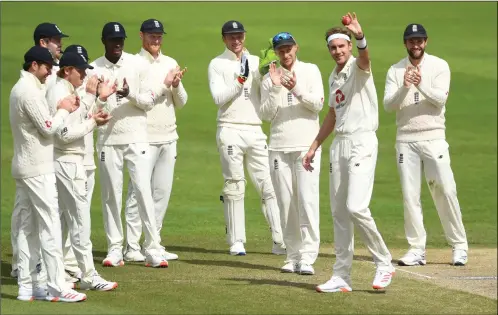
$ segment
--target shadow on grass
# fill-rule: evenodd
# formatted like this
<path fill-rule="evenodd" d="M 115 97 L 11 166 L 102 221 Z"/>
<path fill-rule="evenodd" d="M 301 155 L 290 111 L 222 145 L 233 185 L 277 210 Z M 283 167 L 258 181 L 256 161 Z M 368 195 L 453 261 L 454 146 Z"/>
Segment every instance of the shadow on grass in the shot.
<path fill-rule="evenodd" d="M 237 268 L 250 269 L 267 270 L 278 271 L 281 269 L 274 267 L 265 265 L 253 264 L 245 262 L 234 260 L 230 261 L 222 260 L 180 260 L 180 262 L 184 262 L 190 264 L 198 265 L 215 266 L 230 267 Z"/>
<path fill-rule="evenodd" d="M 239 278 L 222 278 L 221 280 L 231 281 L 244 282 L 248 282 L 249 285 L 270 285 L 288 287 L 295 287 L 300 288 L 311 291 L 316 291 L 316 284 L 305 283 L 288 281 L 286 280 L 279 280 L 261 279 Z M 371 294 L 384 294 L 387 292 L 383 290 L 353 290 L 353 292 L 363 292 Z"/>
<path fill-rule="evenodd" d="M 12 267 L 11 263 L 6 261 L 1 261 L 1 282 L 2 286 L 5 285 L 16 285 L 17 287 L 17 279 L 11 277 L 10 274 Z"/>

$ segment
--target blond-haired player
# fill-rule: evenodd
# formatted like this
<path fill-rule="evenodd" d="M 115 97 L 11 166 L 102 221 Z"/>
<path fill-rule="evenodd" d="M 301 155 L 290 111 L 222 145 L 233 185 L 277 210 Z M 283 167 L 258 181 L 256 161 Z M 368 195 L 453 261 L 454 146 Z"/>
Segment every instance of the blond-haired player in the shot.
<path fill-rule="evenodd" d="M 374 260 L 377 269 L 373 283 L 373 289 L 383 289 L 389 285 L 395 270 L 391 263 L 391 255 L 378 231 L 369 208 L 373 187 L 378 148 L 376 133 L 378 126 L 378 103 L 366 40 L 356 15 L 348 13 L 351 23 L 344 28 L 332 28 L 326 32 L 327 47 L 336 65 L 329 78 L 329 111 L 315 140 L 303 160 L 304 167 L 310 171 L 313 169 L 310 164 L 316 151 L 326 138 L 334 131 L 335 137 L 330 149 L 330 197 L 334 227 L 334 240 L 336 259 L 333 269 L 333 275 L 330 280 L 316 287 L 317 292 L 343 292 L 352 290 L 350 273 L 352 265 L 354 246 L 353 232 L 356 227 Z M 355 38 L 358 50 L 358 58 L 352 55 L 352 34 Z"/>

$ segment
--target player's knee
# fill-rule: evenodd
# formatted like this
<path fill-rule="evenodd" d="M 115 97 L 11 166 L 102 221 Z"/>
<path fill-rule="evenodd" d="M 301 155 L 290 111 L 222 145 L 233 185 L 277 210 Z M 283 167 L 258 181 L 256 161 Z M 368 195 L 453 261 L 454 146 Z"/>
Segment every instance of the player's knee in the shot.
<path fill-rule="evenodd" d="M 270 177 L 268 177 L 264 180 L 263 181 L 261 187 L 261 191 L 262 199 L 265 200 L 273 198 L 276 198 L 274 188 Z"/>
<path fill-rule="evenodd" d="M 224 199 L 225 198 L 235 200 L 243 199 L 244 198 L 245 188 L 245 180 L 243 179 L 238 180 L 230 179 L 225 181 L 225 184 L 222 191 Z"/>

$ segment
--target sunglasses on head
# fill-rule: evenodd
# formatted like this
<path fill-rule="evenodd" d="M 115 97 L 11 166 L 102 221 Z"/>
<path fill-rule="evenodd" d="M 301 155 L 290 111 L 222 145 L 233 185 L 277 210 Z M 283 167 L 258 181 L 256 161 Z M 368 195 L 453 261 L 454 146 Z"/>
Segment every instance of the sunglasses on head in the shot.
<path fill-rule="evenodd" d="M 290 33 L 286 32 L 283 32 L 279 33 L 273 37 L 272 42 L 273 46 L 277 45 L 280 41 L 285 40 L 294 39 L 292 35 Z"/>

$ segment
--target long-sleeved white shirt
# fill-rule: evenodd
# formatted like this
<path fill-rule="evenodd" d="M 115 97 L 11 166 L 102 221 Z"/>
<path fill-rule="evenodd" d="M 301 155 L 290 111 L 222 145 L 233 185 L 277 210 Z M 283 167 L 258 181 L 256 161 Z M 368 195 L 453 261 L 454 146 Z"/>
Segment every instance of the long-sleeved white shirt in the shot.
<path fill-rule="evenodd" d="M 57 110 L 55 114 L 51 115 L 45 96 L 45 89 L 39 80 L 32 74 L 21 69 L 21 77 L 11 90 L 9 102 L 9 115 L 14 147 L 14 153 L 12 161 L 12 176 L 17 179 L 34 177 L 55 172 L 54 165 L 54 154 L 53 137 L 55 133 L 59 132 L 69 112 L 63 109 Z"/>
<path fill-rule="evenodd" d="M 92 170 L 96 169 L 94 154 L 94 129 L 84 136 L 85 156 L 84 154 L 83 163 L 86 170 Z M 88 109 L 86 114 L 85 119 L 90 119 L 90 115 L 93 114 L 98 106 L 102 106 L 100 101 L 95 101 Z M 87 94 L 86 91 L 86 87 L 88 76 L 87 76 L 85 81 L 83 85 L 76 89 L 76 95 L 83 95 Z M 96 104 L 99 103 L 99 105 Z"/>
<path fill-rule="evenodd" d="M 90 64 L 95 68 L 89 71 L 88 75 L 97 74 L 99 78 L 103 75 L 105 80 L 109 79 L 111 83 L 118 79 L 118 91 L 122 88 L 124 78 L 126 78 L 130 91 L 129 97 L 123 98 L 118 98 L 116 93 L 109 97 L 104 108 L 112 117 L 108 123 L 98 128 L 98 145 L 117 145 L 148 142 L 147 137 L 147 118 L 146 111 L 152 109 L 157 93 L 157 86 L 153 87 L 146 93 L 140 93 L 143 85 L 150 86 L 145 80 L 146 76 L 144 72 L 146 68 L 142 59 L 130 54 L 123 52 L 121 57 L 115 65 L 109 61 L 103 56 L 97 59 Z"/>
<path fill-rule="evenodd" d="M 260 129 L 262 122 L 259 116 L 260 98 L 260 89 L 261 77 L 258 69 L 259 65 L 259 57 L 251 55 L 246 49 L 244 53 L 248 54 L 249 68 L 250 73 L 246 82 L 243 85 L 236 80 L 240 73 L 241 64 L 236 55 L 227 48 L 222 54 L 211 60 L 208 69 L 209 88 L 214 102 L 219 108 L 217 116 L 218 127 L 225 126 L 244 130 L 258 128 Z"/>
<path fill-rule="evenodd" d="M 70 162 L 83 162 L 83 158 L 85 154 L 85 149 L 84 136 L 92 132 L 97 125 L 94 119 L 86 119 L 88 111 L 95 101 L 96 96 L 79 90 L 84 95 L 78 95 L 73 86 L 68 80 L 58 77 L 53 85 L 50 85 L 46 95 L 48 104 L 52 109 L 56 108 L 58 102 L 70 95 L 77 95 L 81 98 L 80 107 L 75 111 L 69 115 L 60 131 L 56 134 L 54 144 L 56 160 Z"/>
<path fill-rule="evenodd" d="M 373 76 L 371 69 L 363 70 L 358 67 L 355 56 L 351 56 L 341 71 L 337 73 L 337 65 L 333 70 L 329 78 L 329 107 L 334 107 L 336 115 L 336 121 L 334 131 L 338 136 L 349 137 L 363 133 L 374 132 L 377 130 L 379 122 L 378 115 L 378 101 Z"/>
<path fill-rule="evenodd" d="M 310 145 L 315 138 L 319 130 L 319 112 L 323 109 L 324 95 L 323 84 L 321 74 L 318 68 L 315 64 L 307 63 L 296 60 L 290 72 L 295 72 L 296 76 L 296 86 L 290 91 L 284 87 L 273 85 L 269 73 L 264 76 L 261 86 L 261 102 L 260 113 L 262 118 L 271 122 L 269 149 L 275 151 L 283 151 L 287 152 L 308 150 Z"/>
<path fill-rule="evenodd" d="M 387 112 L 396 111 L 397 136 L 396 140 L 402 142 L 426 141 L 428 140 L 445 139 L 445 106 L 448 95 L 450 84 L 450 70 L 447 62 L 440 58 L 425 53 L 420 65 L 421 76 L 422 78 L 419 86 L 410 85 L 408 88 L 403 85 L 406 67 L 411 64 L 408 57 L 391 66 L 387 74 L 384 96 L 384 107 Z"/>
<path fill-rule="evenodd" d="M 160 96 L 159 94 L 155 101 L 155 105 L 151 110 L 147 112 L 147 125 L 148 139 L 149 143 L 168 143 L 178 139 L 175 109 L 180 109 L 184 107 L 187 101 L 188 97 L 187 93 L 181 81 L 178 87 L 164 88 Z M 159 85 L 163 84 L 165 78 L 170 70 L 175 68 L 178 64 L 175 59 L 164 55 L 159 51 L 159 57 L 155 58 L 148 52 L 143 47 L 136 57 L 142 58 L 148 67 L 147 72 L 147 80 Z"/>

